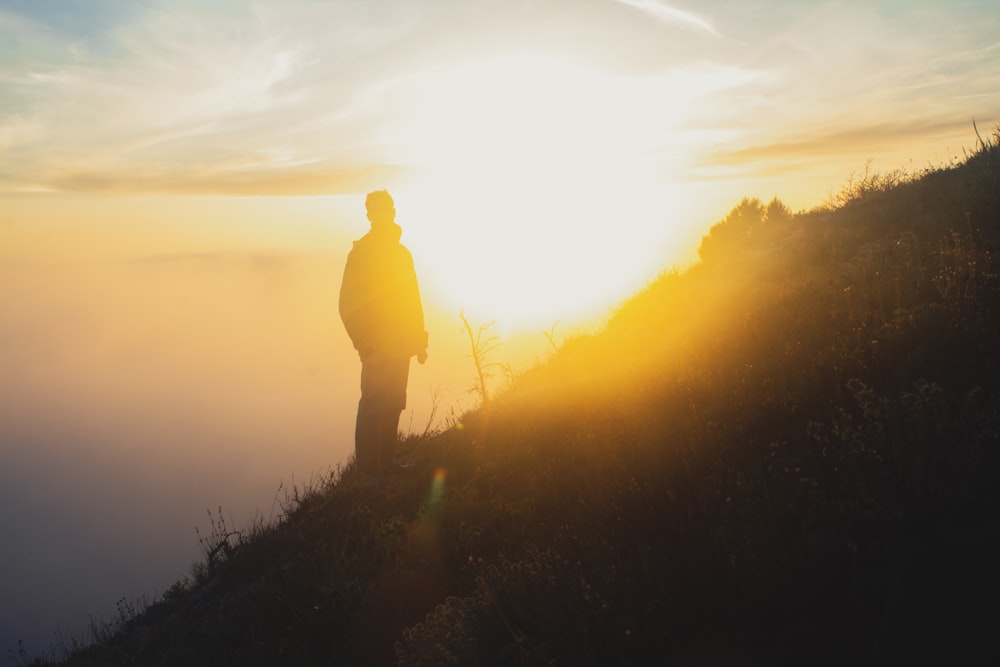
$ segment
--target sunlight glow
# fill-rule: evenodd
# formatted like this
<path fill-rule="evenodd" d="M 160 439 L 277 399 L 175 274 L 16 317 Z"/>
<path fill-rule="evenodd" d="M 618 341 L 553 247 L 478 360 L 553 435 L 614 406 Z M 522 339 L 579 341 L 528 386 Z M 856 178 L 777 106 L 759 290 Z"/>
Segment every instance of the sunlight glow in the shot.
<path fill-rule="evenodd" d="M 502 58 L 443 69 L 429 74 L 422 100 L 416 104 L 406 135 L 412 162 L 425 166 L 424 178 L 396 199 L 406 242 L 414 252 L 424 284 L 445 301 L 483 321 L 497 321 L 503 329 L 552 325 L 552 321 L 596 317 L 660 270 L 672 235 L 671 218 L 682 205 L 680 190 L 664 179 L 664 171 L 685 163 L 684 134 L 671 132 L 685 112 L 685 101 L 728 82 L 716 73 L 674 73 L 652 86 L 649 77 L 626 77 L 588 69 L 555 59 L 525 56 Z"/>

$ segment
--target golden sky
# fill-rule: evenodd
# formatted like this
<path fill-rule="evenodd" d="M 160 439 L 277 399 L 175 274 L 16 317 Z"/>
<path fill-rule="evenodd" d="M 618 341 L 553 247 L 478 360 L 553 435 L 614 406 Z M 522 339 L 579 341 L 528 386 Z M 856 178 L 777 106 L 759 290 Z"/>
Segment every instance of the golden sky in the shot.
<path fill-rule="evenodd" d="M 478 147 L 495 153 L 499 142 L 522 163 L 531 163 L 530 138 L 551 137 L 597 159 L 635 159 L 639 143 L 663 179 L 671 181 L 795 172 L 815 161 L 888 155 L 923 166 L 969 144 L 973 116 L 985 125 L 998 121 L 998 10 L 993 2 L 736 2 L 668 3 L 657 0 L 586 0 L 501 3 L 372 1 L 368 2 L 149 2 L 7 0 L 0 9 L 3 167 L 0 184 L 4 191 L 45 190 L 260 195 L 351 193 L 442 166 L 442 161 Z"/>
<path fill-rule="evenodd" d="M 993 2 L 667 2 L 659 0 L 558 0 L 492 3 L 443 1 L 156 2 L 7 0 L 0 7 L 0 163 L 1 226 L 39 220 L 22 198 L 13 215 L 10 197 L 49 194 L 60 203 L 44 214 L 65 221 L 79 207 L 98 210 L 93 230 L 119 213 L 132 220 L 152 210 L 198 228 L 246 209 L 178 204 L 183 199 L 353 196 L 354 212 L 330 199 L 328 220 L 351 237 L 364 232 L 360 194 L 384 186 L 395 192 L 406 241 L 424 258 L 427 286 L 449 307 L 463 307 L 512 324 L 594 313 L 608 308 L 670 264 L 691 262 L 701 234 L 743 196 L 779 197 L 795 210 L 814 207 L 870 159 L 875 170 L 943 165 L 975 143 L 972 120 L 988 131 L 1000 120 L 1000 13 Z M 232 233 L 282 242 L 282 227 L 297 209 L 265 204 L 274 218 Z M 99 205 L 123 198 L 156 198 L 149 203 Z"/>

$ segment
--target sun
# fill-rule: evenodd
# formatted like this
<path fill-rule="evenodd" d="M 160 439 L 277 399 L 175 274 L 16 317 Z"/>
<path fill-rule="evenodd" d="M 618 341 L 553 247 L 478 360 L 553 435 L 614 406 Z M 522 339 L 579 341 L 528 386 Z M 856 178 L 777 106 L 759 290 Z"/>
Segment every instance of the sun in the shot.
<path fill-rule="evenodd" d="M 664 183 L 657 182 L 656 156 L 649 152 L 650 136 L 668 122 L 637 101 L 626 80 L 556 59 L 535 57 L 508 57 L 440 69 L 429 79 L 413 109 L 406 136 L 411 159 L 423 168 L 424 177 L 396 197 L 401 225 L 421 271 L 422 289 L 442 302 L 485 321 L 497 321 L 504 329 L 549 326 L 555 321 L 577 321 L 602 315 L 658 272 L 671 231 L 664 220 Z"/>

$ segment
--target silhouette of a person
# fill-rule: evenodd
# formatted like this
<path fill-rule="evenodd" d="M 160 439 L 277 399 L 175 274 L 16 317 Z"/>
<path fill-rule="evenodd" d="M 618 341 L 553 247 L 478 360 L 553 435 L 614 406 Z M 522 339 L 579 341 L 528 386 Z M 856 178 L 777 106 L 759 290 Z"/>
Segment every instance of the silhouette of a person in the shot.
<path fill-rule="evenodd" d="M 344 325 L 361 359 L 361 396 L 358 407 L 355 436 L 355 459 L 358 470 L 366 477 L 380 479 L 392 463 L 401 411 L 405 408 L 410 358 L 416 356 L 419 363 L 424 364 L 428 338 L 414 265 L 410 252 L 399 241 L 403 230 L 396 223 L 394 201 L 386 189 L 368 193 L 365 204 L 371 227 L 367 234 L 355 242 L 348 256 L 339 297 L 339 311 Z"/>

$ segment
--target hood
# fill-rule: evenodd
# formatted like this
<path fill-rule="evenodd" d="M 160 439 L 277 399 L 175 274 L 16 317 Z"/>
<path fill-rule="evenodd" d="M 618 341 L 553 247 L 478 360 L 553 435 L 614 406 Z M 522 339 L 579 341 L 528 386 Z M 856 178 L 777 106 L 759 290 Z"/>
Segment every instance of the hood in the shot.
<path fill-rule="evenodd" d="M 402 234 L 402 228 L 397 224 L 393 222 L 389 223 L 382 223 L 371 228 L 370 231 L 357 241 L 355 241 L 355 245 L 361 244 L 366 245 L 372 243 L 378 244 L 385 243 L 398 243 Z"/>

